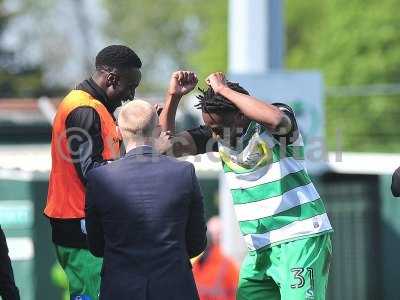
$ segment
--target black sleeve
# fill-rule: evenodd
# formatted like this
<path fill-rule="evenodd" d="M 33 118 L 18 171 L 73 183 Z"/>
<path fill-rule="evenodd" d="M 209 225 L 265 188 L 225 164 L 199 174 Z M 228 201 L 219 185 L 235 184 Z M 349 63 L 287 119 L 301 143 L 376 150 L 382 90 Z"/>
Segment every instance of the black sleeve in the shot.
<path fill-rule="evenodd" d="M 394 197 L 400 197 L 400 167 L 398 168 L 397 168 L 392 176 L 392 179 L 391 190 Z"/>
<path fill-rule="evenodd" d="M 96 206 L 96 203 L 99 199 L 95 192 L 99 193 L 98 184 L 97 187 L 95 181 L 91 175 L 88 179 L 88 183 L 86 187 L 85 210 L 85 221 L 87 236 L 86 235 L 89 250 L 94 256 L 101 257 L 104 255 L 105 240 L 104 239 L 104 233 L 100 214 Z"/>
<path fill-rule="evenodd" d="M 218 146 L 217 142 L 212 139 L 212 132 L 210 128 L 206 126 L 200 126 L 195 128 L 187 130 L 187 131 L 192 137 L 196 145 L 197 150 L 197 154 L 201 154 L 209 152 L 217 152 L 218 150 Z"/>
<path fill-rule="evenodd" d="M 187 247 L 188 255 L 191 258 L 198 256 L 206 247 L 207 242 L 206 231 L 206 225 L 205 221 L 204 212 L 203 198 L 195 172 L 193 165 L 192 164 L 190 169 L 192 185 L 191 203 L 190 203 L 188 220 L 186 232 L 186 243 Z"/>
<path fill-rule="evenodd" d="M 283 135 L 275 134 L 274 135 L 275 138 L 281 141 L 283 139 L 286 145 L 289 145 L 293 143 L 298 139 L 299 135 L 299 130 L 293 109 L 289 106 L 283 103 L 275 103 L 271 104 L 273 105 L 280 109 L 284 114 L 288 116 L 291 122 L 292 127 L 290 131 L 287 133 Z"/>
<path fill-rule="evenodd" d="M 3 231 L 0 226 L 0 296 L 4 299 L 12 299 L 19 300 L 20 298 L 18 289 L 15 284 L 13 272 L 10 259 L 8 253 L 8 249 L 5 236 Z"/>
<path fill-rule="evenodd" d="M 74 166 L 83 184 L 86 185 L 86 176 L 89 171 L 94 168 L 108 163 L 103 159 L 102 154 L 104 147 L 101 132 L 101 124 L 100 117 L 96 111 L 96 110 L 90 107 L 80 107 L 73 110 L 68 116 L 66 120 L 66 133 L 69 145 L 71 159 L 72 159 Z"/>

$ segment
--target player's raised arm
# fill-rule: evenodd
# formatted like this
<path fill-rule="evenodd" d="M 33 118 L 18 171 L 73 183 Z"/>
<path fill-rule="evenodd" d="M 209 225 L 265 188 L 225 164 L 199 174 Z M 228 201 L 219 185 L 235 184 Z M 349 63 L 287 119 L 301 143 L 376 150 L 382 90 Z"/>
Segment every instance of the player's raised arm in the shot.
<path fill-rule="evenodd" d="M 235 91 L 228 86 L 224 74 L 220 72 L 216 72 L 207 77 L 206 82 L 214 91 L 216 93 L 221 95 L 227 99 L 241 111 L 248 119 L 253 120 L 265 126 L 278 135 L 284 135 L 292 130 L 292 123 L 289 117 L 283 113 L 280 109 L 275 106 L 259 100 L 252 96 Z"/>
<path fill-rule="evenodd" d="M 175 132 L 175 117 L 178 105 L 182 97 L 187 94 L 191 92 L 196 86 L 198 81 L 197 77 L 195 73 L 190 71 L 177 71 L 172 73 L 168 89 L 165 96 L 165 102 L 164 107 L 160 115 L 160 125 L 162 126 L 162 130 L 171 132 L 173 135 Z"/>
<path fill-rule="evenodd" d="M 172 150 L 167 152 L 177 157 L 188 155 L 194 155 L 198 153 L 196 144 L 191 134 L 187 130 L 177 134 L 175 132 L 175 119 L 177 108 L 182 97 L 192 91 L 196 87 L 198 80 L 196 75 L 194 72 L 186 71 L 177 71 L 172 74 L 167 92 L 166 93 L 164 107 L 160 115 L 160 124 L 164 132 L 169 132 L 173 138 L 171 138 Z"/>

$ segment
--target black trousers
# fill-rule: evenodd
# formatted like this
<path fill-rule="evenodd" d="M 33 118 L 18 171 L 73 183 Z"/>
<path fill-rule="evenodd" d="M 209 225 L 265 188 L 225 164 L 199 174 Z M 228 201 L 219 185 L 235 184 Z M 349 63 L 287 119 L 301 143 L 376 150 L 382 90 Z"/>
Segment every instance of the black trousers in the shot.
<path fill-rule="evenodd" d="M 0 226 L 0 296 L 2 296 L 3 300 L 20 300 L 19 291 L 15 284 L 13 272 L 10 259 L 8 253 L 8 249 L 5 236 L 3 231 Z"/>

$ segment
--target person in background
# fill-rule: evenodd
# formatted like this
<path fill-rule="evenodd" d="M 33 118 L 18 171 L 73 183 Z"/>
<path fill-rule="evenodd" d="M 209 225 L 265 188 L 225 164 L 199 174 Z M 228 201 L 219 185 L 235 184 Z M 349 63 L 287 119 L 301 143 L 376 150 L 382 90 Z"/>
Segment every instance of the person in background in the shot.
<path fill-rule="evenodd" d="M 231 259 L 223 254 L 220 247 L 221 223 L 219 216 L 214 216 L 207 222 L 208 238 L 208 244 L 205 252 L 193 263 L 193 272 L 196 284 L 199 294 L 201 300 L 236 300 L 236 290 L 238 281 L 239 273 L 236 263 Z"/>
<path fill-rule="evenodd" d="M 199 255 L 206 247 L 206 227 L 204 217 L 203 199 L 193 165 L 189 162 L 179 161 L 174 158 L 159 154 L 154 146 L 161 133 L 158 116 L 154 107 L 145 101 L 135 100 L 123 106 L 118 118 L 118 126 L 127 152 L 124 157 L 109 164 L 89 171 L 86 198 L 86 224 L 89 249 L 95 256 L 104 257 L 103 269 L 101 283 L 100 299 L 109 300 L 115 299 L 122 300 L 197 300 L 198 296 L 189 259 Z"/>
<path fill-rule="evenodd" d="M 12 268 L 10 259 L 8 253 L 8 249 L 5 236 L 3 231 L 0 226 L 0 296 L 4 300 L 19 300 L 20 298 L 19 292 L 17 287 L 16 287 Z"/>

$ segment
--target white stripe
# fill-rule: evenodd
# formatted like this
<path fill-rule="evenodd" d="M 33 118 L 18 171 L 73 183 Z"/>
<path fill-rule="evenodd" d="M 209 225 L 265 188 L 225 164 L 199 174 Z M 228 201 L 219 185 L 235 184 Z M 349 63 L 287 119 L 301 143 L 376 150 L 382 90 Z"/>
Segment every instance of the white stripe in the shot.
<path fill-rule="evenodd" d="M 10 259 L 15 261 L 24 260 L 29 260 L 33 258 L 34 256 L 34 245 L 32 239 L 28 237 L 8 237 L 6 240 L 9 250 L 9 255 Z"/>
<path fill-rule="evenodd" d="M 281 212 L 305 203 L 311 202 L 321 198 L 312 183 L 307 184 L 309 185 L 298 187 L 287 192 L 282 195 L 264 200 L 243 204 L 234 205 L 235 210 L 238 221 L 256 220 L 261 218 L 268 217 Z"/>
<path fill-rule="evenodd" d="M 276 145 L 280 143 L 268 132 L 264 132 L 258 136 L 269 145 L 268 146 L 272 151 L 272 148 Z"/>
<path fill-rule="evenodd" d="M 239 174 L 235 174 L 234 172 L 230 172 L 226 173 L 227 179 L 228 184 L 230 189 L 244 189 L 254 187 L 258 185 L 268 183 L 279 180 L 291 173 L 295 173 L 304 169 L 302 162 L 298 161 L 291 157 L 288 157 L 272 164 L 269 164 L 254 171 L 249 173 Z"/>
<path fill-rule="evenodd" d="M 10 169 L 6 169 L 0 168 L 0 179 L 3 180 L 9 180 L 28 181 L 32 181 L 34 178 L 34 173 L 29 171 L 20 170 Z"/>
<path fill-rule="evenodd" d="M 332 229 L 329 219 L 326 213 L 304 220 L 300 221 L 296 221 L 287 225 L 283 227 L 263 234 L 251 234 L 244 236 L 244 238 L 250 251 L 253 251 L 269 245 L 275 243 L 300 237 L 305 236 L 316 234 Z"/>

